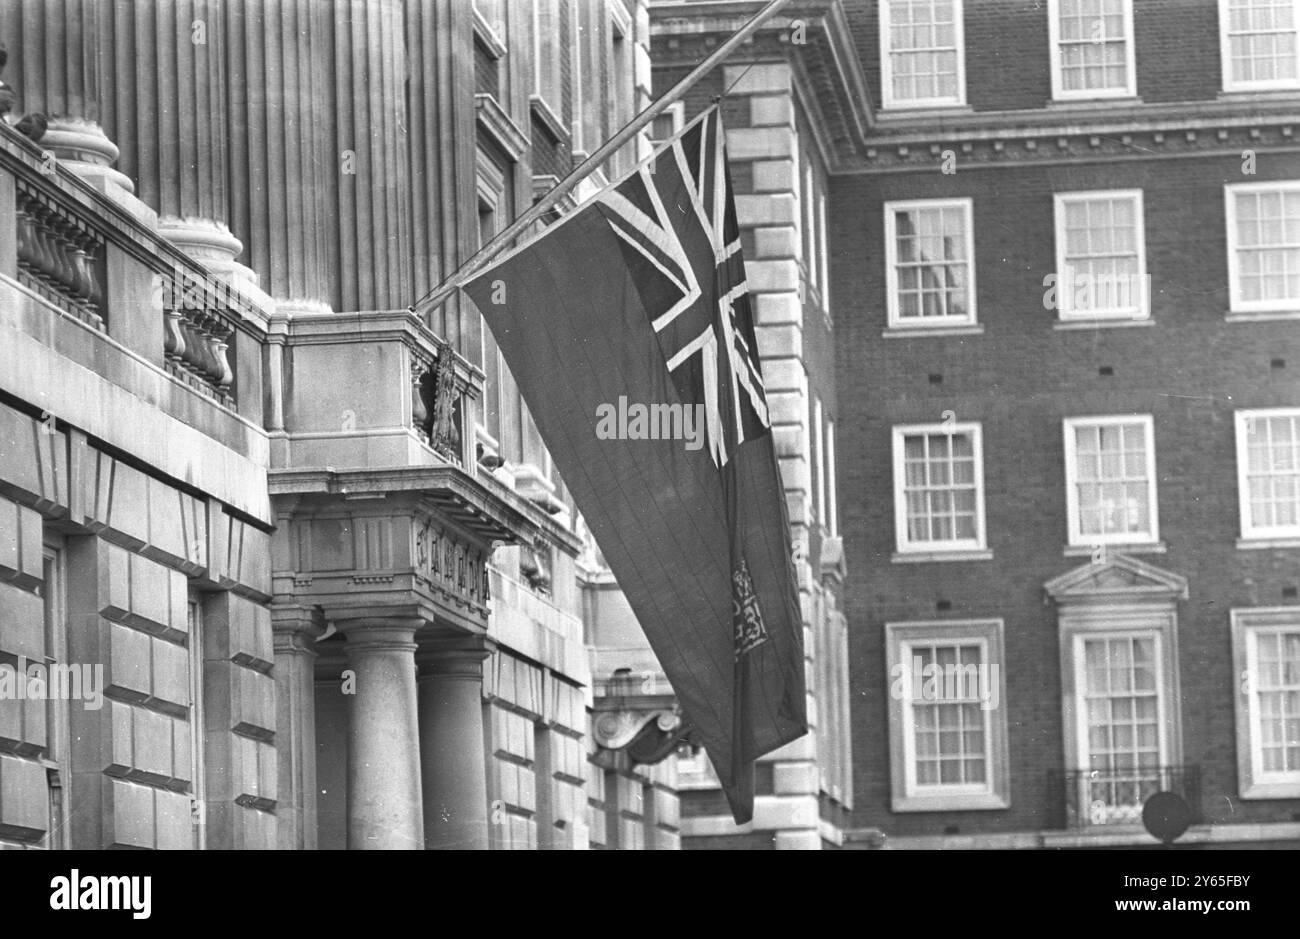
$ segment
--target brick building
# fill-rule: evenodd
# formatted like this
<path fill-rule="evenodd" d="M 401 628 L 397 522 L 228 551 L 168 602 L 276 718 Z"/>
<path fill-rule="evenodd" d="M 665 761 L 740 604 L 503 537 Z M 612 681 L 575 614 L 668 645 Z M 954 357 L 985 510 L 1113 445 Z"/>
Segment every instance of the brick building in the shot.
<path fill-rule="evenodd" d="M 831 183 L 831 287 L 836 315 L 843 537 L 851 563 L 844 593 L 852 662 L 855 825 L 884 832 L 892 845 L 1040 846 L 1152 843 L 1140 826 L 1141 803 L 1161 788 L 1184 796 L 1194 815 L 1186 843 L 1294 844 L 1300 835 L 1300 386 L 1300 147 L 1293 136 L 1300 116 L 1299 4 L 1233 0 L 1002 2 L 846 4 L 871 93 L 872 131 Z"/>
<path fill-rule="evenodd" d="M 686 106 L 688 115 L 722 93 L 764 358 L 796 538 L 808 544 L 809 684 L 817 693 L 814 737 L 770 761 L 752 830 L 731 827 L 706 779 L 683 775 L 686 845 L 784 846 L 798 839 L 801 806 L 818 802 L 823 845 L 966 847 L 1152 844 L 1140 823 L 1141 804 L 1158 789 L 1180 794 L 1192 812 L 1187 844 L 1294 844 L 1300 837 L 1300 386 L 1300 193 L 1298 5 L 1290 0 L 847 0 L 793 3 Z M 652 3 L 656 88 L 759 3 Z M 827 610 L 847 629 L 847 738 L 834 723 L 835 642 L 815 610 Z M 826 772 L 837 752 L 850 759 L 851 779 Z M 802 756 L 817 760 L 819 780 L 796 774 Z"/>

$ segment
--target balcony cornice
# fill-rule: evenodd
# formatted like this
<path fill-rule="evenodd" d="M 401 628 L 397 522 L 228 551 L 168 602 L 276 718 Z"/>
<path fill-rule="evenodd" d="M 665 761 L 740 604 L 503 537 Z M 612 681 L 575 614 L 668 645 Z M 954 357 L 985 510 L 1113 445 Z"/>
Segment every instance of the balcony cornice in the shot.
<path fill-rule="evenodd" d="M 268 475 L 268 488 L 272 497 L 295 496 L 305 499 L 324 497 L 328 500 L 409 497 L 422 499 L 455 524 L 489 544 L 496 542 L 510 544 L 533 539 L 539 530 L 522 500 L 510 493 L 490 489 L 455 466 L 413 466 L 384 469 L 346 469 L 272 470 Z"/>

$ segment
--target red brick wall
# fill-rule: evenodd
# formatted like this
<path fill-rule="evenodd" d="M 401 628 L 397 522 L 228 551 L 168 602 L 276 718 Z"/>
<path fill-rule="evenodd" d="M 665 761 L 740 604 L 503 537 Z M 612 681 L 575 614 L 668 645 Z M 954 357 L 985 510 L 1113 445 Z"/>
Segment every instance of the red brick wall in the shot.
<path fill-rule="evenodd" d="M 1300 551 L 1239 550 L 1233 409 L 1300 404 L 1300 331 L 1294 323 L 1224 323 L 1228 305 L 1223 184 L 1300 176 L 1300 156 L 1262 155 L 1257 176 L 1244 177 L 1236 156 L 996 170 L 839 177 L 832 183 L 832 292 L 836 307 L 841 516 L 850 568 L 844 603 L 849 620 L 856 800 L 854 824 L 880 826 L 891 834 L 994 831 L 1035 830 L 1061 813 L 1046 793 L 1047 772 L 1063 767 L 1056 610 L 1044 605 L 1042 583 L 1089 560 L 1063 557 L 1067 530 L 1061 421 L 1064 416 L 1140 412 L 1154 415 L 1161 537 L 1169 553 L 1141 559 L 1189 578 L 1190 598 L 1178 610 L 1184 761 L 1201 765 L 1204 815 L 1209 822 L 1289 821 L 1300 812 L 1298 802 L 1242 802 L 1238 797 L 1229 608 L 1297 603 L 1282 590 L 1300 585 Z M 891 814 L 884 623 L 895 619 L 1004 618 L 1012 807 L 1006 811 Z M 1053 331 L 1054 316 L 1042 306 L 1042 278 L 1054 269 L 1052 192 L 1093 188 L 1142 188 L 1154 326 L 1144 328 Z M 890 425 L 940 419 L 946 409 L 983 425 L 988 541 L 993 561 L 891 565 L 894 546 Z M 949 196 L 973 197 L 978 313 L 984 336 L 885 340 L 882 201 Z"/>
<path fill-rule="evenodd" d="M 1051 98 L 1048 13 L 1046 0 L 965 0 L 964 14 L 967 103 L 977 111 L 1042 108 Z M 1221 89 L 1217 0 L 1138 0 L 1133 8 L 1138 97 L 1147 102 L 1213 100 Z M 876 109 L 881 105 L 881 89 L 878 3 L 874 0 L 846 0 L 845 4 Z"/>

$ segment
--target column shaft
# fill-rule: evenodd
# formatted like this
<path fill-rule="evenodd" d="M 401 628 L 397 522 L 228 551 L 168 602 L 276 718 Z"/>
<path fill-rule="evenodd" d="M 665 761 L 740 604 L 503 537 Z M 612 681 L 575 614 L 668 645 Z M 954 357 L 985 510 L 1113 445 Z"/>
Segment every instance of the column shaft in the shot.
<path fill-rule="evenodd" d="M 348 772 L 348 849 L 422 849 L 424 841 L 417 705 L 414 633 L 421 623 L 417 620 L 368 620 L 338 623 L 348 640 L 345 646 L 350 669 L 355 672 L 356 694 L 350 697 Z"/>
<path fill-rule="evenodd" d="M 426 848 L 438 850 L 487 850 L 489 821 L 482 688 L 482 661 L 490 652 L 481 645 L 422 651 L 418 658 L 419 666 L 420 752 L 422 769 Z"/>

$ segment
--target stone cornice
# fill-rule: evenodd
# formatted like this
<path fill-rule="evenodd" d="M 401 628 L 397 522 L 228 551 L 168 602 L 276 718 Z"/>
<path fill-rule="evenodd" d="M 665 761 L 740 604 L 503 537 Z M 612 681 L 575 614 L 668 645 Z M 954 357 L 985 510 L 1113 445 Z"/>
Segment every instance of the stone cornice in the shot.
<path fill-rule="evenodd" d="M 1254 101 L 1248 109 L 1242 101 L 1224 99 L 1193 104 L 1053 107 L 1029 111 L 914 113 L 878 119 L 861 157 L 838 167 L 841 172 L 862 173 L 939 170 L 946 150 L 953 152 L 956 169 L 1036 164 L 1225 155 L 1239 156 L 1247 149 L 1262 152 L 1297 149 L 1296 128 L 1300 127 L 1300 97 Z"/>
<path fill-rule="evenodd" d="M 837 0 L 797 0 L 768 21 L 751 40 L 727 61 L 731 66 L 752 61 L 789 61 L 800 79 L 802 104 L 814 114 L 814 124 L 820 125 L 827 161 L 832 166 L 860 151 L 861 143 L 873 120 L 868 85 L 843 8 Z M 655 68 L 693 66 L 751 18 L 764 4 L 759 0 L 694 0 L 690 2 L 656 3 L 651 8 Z M 804 43 L 797 45 L 791 42 L 795 23 L 804 24 Z"/>
<path fill-rule="evenodd" d="M 510 544 L 535 539 L 539 528 L 524 500 L 507 492 L 491 490 L 456 466 L 413 466 L 388 469 L 351 469 L 272 470 L 268 474 L 268 488 L 273 497 L 292 495 L 346 499 L 384 498 L 392 496 L 414 496 L 428 502 L 434 510 L 465 530 L 489 543 L 498 542 Z"/>

